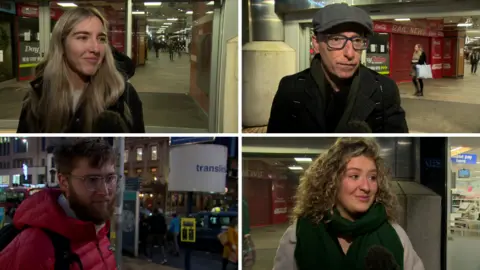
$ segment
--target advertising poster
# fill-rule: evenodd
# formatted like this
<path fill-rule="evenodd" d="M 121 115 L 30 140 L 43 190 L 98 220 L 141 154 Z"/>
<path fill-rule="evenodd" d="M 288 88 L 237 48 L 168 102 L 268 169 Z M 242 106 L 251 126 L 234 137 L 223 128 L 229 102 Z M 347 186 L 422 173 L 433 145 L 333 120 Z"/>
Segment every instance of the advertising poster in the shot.
<path fill-rule="evenodd" d="M 432 69 L 432 74 L 434 79 L 443 77 L 443 38 L 432 38 L 430 54 L 431 54 L 430 58 L 431 58 L 430 62 Z"/>
<path fill-rule="evenodd" d="M 272 195 L 273 215 L 272 220 L 274 224 L 283 223 L 288 222 L 288 210 L 286 196 L 286 181 L 278 180 L 272 180 Z"/>
<path fill-rule="evenodd" d="M 443 53 L 443 76 L 449 77 L 454 76 L 455 69 L 454 68 L 453 55 L 452 51 L 454 46 L 453 45 L 454 39 L 450 38 L 445 38 L 444 40 Z"/>
<path fill-rule="evenodd" d="M 135 191 L 127 191 L 127 189 L 124 193 L 123 210 L 122 217 L 123 229 L 122 240 L 123 250 L 136 255 L 138 251 L 137 247 L 138 241 L 138 224 L 137 220 L 139 210 L 138 193 Z"/>
<path fill-rule="evenodd" d="M 390 34 L 382 33 L 383 34 L 375 33 L 369 38 L 369 45 L 366 51 L 366 57 L 365 62 L 365 66 L 383 75 L 387 75 L 390 74 L 390 49 L 389 38 Z"/>
<path fill-rule="evenodd" d="M 379 73 L 384 75 L 388 75 L 390 72 L 390 67 L 389 54 L 387 53 L 367 53 L 366 60 L 366 67 L 367 67 Z"/>

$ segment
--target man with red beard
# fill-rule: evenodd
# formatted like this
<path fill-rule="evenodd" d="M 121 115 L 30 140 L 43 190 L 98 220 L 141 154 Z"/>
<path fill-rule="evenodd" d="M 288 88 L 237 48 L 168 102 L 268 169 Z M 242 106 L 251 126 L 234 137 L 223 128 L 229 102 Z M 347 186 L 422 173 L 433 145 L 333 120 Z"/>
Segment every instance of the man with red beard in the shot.
<path fill-rule="evenodd" d="M 111 146 L 105 140 L 90 138 L 82 138 L 69 140 L 55 147 L 54 155 L 60 190 L 48 189 L 38 192 L 21 204 L 16 213 L 13 222 L 15 228 L 21 231 L 8 246 L 0 252 L 0 269 L 17 270 L 31 270 L 54 269 L 56 256 L 53 242 L 48 233 L 52 232 L 68 240 L 72 257 L 78 258 L 70 263 L 71 269 L 80 269 L 87 270 L 100 269 L 110 270 L 117 269 L 114 255 L 107 235 L 109 228 L 109 220 L 113 213 L 115 201 L 115 194 L 119 178 L 115 170 L 115 154 Z"/>

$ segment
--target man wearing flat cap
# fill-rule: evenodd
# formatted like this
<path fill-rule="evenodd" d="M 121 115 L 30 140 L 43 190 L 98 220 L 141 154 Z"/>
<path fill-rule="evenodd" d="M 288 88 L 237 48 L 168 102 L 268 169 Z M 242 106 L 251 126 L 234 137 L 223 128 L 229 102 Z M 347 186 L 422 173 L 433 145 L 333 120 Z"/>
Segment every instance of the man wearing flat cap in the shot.
<path fill-rule="evenodd" d="M 368 45 L 368 39 L 373 33 L 373 22 L 367 13 L 362 9 L 344 4 L 332 4 L 321 9 L 314 15 L 312 41 L 316 55 L 312 61 L 310 68 L 293 75 L 282 78 L 273 102 L 267 132 L 274 133 L 407 133 L 408 129 L 405 117 L 405 112 L 402 108 L 398 87 L 393 80 L 374 71 L 360 64 L 361 55 Z"/>

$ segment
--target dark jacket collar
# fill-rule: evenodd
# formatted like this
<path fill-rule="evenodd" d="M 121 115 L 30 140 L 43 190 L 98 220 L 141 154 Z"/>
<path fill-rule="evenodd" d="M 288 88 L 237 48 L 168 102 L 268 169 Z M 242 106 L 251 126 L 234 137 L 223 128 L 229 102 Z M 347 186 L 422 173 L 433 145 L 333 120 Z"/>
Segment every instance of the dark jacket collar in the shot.
<path fill-rule="evenodd" d="M 376 73 L 362 65 L 361 64 L 357 72 L 358 80 L 352 83 L 353 86 L 350 90 L 346 108 L 342 117 L 336 129 L 336 133 L 346 129 L 347 124 L 352 121 L 365 121 L 374 109 L 376 104 L 371 98 L 374 93 L 381 89 Z M 324 110 L 318 108 L 325 108 L 325 94 L 324 85 L 318 85 L 320 79 L 324 80 L 323 70 L 313 66 L 316 61 L 318 64 L 321 60 L 320 55 L 316 55 L 312 61 L 312 68 L 309 69 L 307 73 L 310 78 L 306 83 L 305 92 L 311 99 L 306 105 L 307 109 L 321 127 L 325 127 L 325 119 Z"/>

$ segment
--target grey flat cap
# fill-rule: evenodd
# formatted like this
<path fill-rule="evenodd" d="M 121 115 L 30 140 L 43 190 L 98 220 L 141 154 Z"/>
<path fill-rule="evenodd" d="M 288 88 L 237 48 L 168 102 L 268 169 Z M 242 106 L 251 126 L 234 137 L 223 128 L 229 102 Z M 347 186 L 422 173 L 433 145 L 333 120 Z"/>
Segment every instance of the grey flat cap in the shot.
<path fill-rule="evenodd" d="M 355 23 L 360 25 L 364 27 L 368 34 L 373 34 L 373 22 L 367 12 L 359 8 L 354 6 L 350 6 L 346 4 L 342 3 L 343 4 L 334 4 L 328 5 L 316 12 L 313 18 L 313 28 L 317 33 L 321 33 L 326 31 L 338 25 L 346 23 Z"/>

